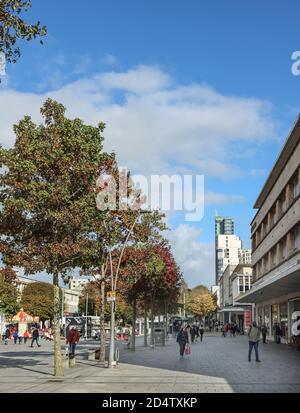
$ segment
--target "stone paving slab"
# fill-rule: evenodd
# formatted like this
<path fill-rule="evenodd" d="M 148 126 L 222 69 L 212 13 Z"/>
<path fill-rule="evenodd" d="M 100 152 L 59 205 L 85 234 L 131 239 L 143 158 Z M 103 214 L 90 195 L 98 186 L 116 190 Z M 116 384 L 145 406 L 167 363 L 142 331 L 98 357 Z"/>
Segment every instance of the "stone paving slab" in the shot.
<path fill-rule="evenodd" d="M 96 361 L 87 361 L 87 349 L 99 348 L 99 343 L 91 342 L 83 342 L 78 348 L 77 364 L 75 368 L 66 370 L 64 377 L 60 382 L 53 377 L 53 351 L 51 343 L 43 343 L 42 348 L 32 349 L 19 345 L 0 346 L 0 392 L 16 393 L 20 392 L 35 393 L 42 392 L 49 393 L 53 392 L 80 393 L 111 393 L 116 392 L 145 393 L 177 393 L 262 392 L 300 392 L 300 352 L 288 348 L 284 345 L 269 344 L 264 346 L 260 343 L 260 357 L 263 363 L 247 362 L 247 355 L 248 346 L 246 337 L 225 338 L 206 335 L 203 343 L 196 343 L 192 345 L 192 354 L 180 361 L 178 351 L 178 346 L 174 339 L 169 339 L 165 347 L 147 348 L 142 347 L 142 339 L 137 340 L 138 350 L 134 352 L 120 347 L 120 363 L 116 369 L 101 368 Z"/>

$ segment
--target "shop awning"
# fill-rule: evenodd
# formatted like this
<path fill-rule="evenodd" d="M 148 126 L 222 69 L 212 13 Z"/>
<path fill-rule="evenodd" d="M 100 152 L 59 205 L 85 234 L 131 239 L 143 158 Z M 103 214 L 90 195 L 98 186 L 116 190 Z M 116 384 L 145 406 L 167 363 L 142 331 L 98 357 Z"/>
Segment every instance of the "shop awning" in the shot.
<path fill-rule="evenodd" d="M 245 312 L 246 309 L 241 307 L 225 307 L 218 312 L 244 312 Z"/>
<path fill-rule="evenodd" d="M 245 303 L 258 303 L 270 299 L 293 293 L 300 292 L 300 260 L 297 260 L 294 264 L 272 272 L 269 276 L 265 277 L 261 280 L 257 281 L 250 290 L 246 293 L 241 295 L 234 300 L 240 304 Z"/>

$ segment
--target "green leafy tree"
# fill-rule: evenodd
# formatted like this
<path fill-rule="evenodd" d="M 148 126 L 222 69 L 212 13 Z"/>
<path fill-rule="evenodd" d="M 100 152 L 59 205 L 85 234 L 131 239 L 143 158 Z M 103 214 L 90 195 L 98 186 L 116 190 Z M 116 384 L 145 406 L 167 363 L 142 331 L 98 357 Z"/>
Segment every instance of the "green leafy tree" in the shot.
<path fill-rule="evenodd" d="M 86 285 L 79 300 L 79 312 L 85 315 L 86 311 L 86 298 L 88 293 L 88 315 L 99 315 L 99 311 L 101 307 L 101 291 L 97 282 L 92 281 Z M 128 303 L 124 299 L 122 295 L 118 294 L 118 304 L 116 307 L 116 319 L 119 323 L 120 320 L 127 321 L 131 318 L 131 309 Z M 105 301 L 105 312 L 104 317 L 106 322 L 108 322 L 110 318 L 110 304 Z M 108 290 L 110 286 L 106 285 L 106 290 Z"/>
<path fill-rule="evenodd" d="M 210 292 L 208 288 L 206 286 L 202 285 L 198 285 L 191 290 L 190 295 L 192 297 L 204 294 L 209 294 Z"/>
<path fill-rule="evenodd" d="M 46 27 L 41 25 L 39 21 L 34 24 L 27 23 L 22 17 L 24 12 L 28 12 L 31 6 L 31 0 L 0 0 L 0 54 L 3 53 L 5 57 L 6 62 L 12 63 L 16 63 L 21 54 L 20 49 L 17 45 L 18 40 L 23 40 L 30 41 L 36 38 L 45 36 L 47 32 Z M 43 43 L 41 39 L 39 43 Z"/>
<path fill-rule="evenodd" d="M 64 276 L 73 268 L 82 266 L 90 241 L 91 222 L 95 214 L 95 195 L 93 190 L 100 166 L 106 159 L 102 151 L 104 123 L 100 123 L 97 127 L 85 125 L 80 119 L 71 120 L 65 117 L 65 107 L 49 98 L 41 109 L 45 124 L 37 125 L 27 116 L 14 127 L 16 142 L 13 148 L 7 150 L 0 148 L 0 166 L 4 167 L 0 176 L 0 202 L 4 206 L 0 212 L 0 231 L 2 235 L 0 242 L 0 251 L 6 264 L 24 267 L 26 272 L 30 274 L 43 271 L 53 275 L 54 295 L 54 315 L 53 319 L 54 329 L 55 375 L 59 376 L 63 375 L 59 319 L 60 312 L 59 277 Z"/>
<path fill-rule="evenodd" d="M 16 283 L 16 273 L 12 269 L 7 267 L 0 270 L 0 312 L 9 318 L 17 314 L 20 308 L 19 301 L 19 295 Z"/>
<path fill-rule="evenodd" d="M 41 282 L 36 282 L 34 283 L 27 284 L 23 291 L 20 304 L 24 311 L 35 317 L 39 317 L 43 321 L 48 320 L 52 320 L 54 317 L 54 289 L 53 285 L 47 283 Z M 60 299 L 61 297 L 61 291 L 60 293 Z"/>
<path fill-rule="evenodd" d="M 204 294 L 200 294 L 192 296 L 187 306 L 187 309 L 190 313 L 200 317 L 206 316 L 216 311 L 217 307 L 217 306 L 211 293 L 202 293 Z"/>

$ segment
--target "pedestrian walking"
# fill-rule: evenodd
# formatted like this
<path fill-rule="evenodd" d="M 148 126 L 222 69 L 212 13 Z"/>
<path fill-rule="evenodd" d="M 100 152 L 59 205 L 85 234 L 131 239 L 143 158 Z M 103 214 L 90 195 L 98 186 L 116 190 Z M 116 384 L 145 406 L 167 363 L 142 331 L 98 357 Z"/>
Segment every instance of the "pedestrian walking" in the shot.
<path fill-rule="evenodd" d="M 222 335 L 225 339 L 227 332 L 227 330 L 226 325 L 222 325 L 221 329 Z"/>
<path fill-rule="evenodd" d="M 24 343 L 26 346 L 27 341 L 29 337 L 29 334 L 27 329 L 24 333 L 23 337 L 24 339 Z"/>
<path fill-rule="evenodd" d="M 18 331 L 17 330 L 15 331 L 14 332 L 13 334 L 14 344 L 17 344 L 18 336 Z"/>
<path fill-rule="evenodd" d="M 179 350 L 181 359 L 182 359 L 185 351 L 186 344 L 190 343 L 189 342 L 188 333 L 186 327 L 181 327 L 181 328 L 178 334 L 177 333 L 177 338 L 176 340 L 179 345 Z"/>
<path fill-rule="evenodd" d="M 256 359 L 256 362 L 260 362 L 259 357 L 258 351 L 258 347 L 260 336 L 260 331 L 255 321 L 254 320 L 251 326 L 250 326 L 248 334 L 249 340 L 249 344 L 248 361 L 251 362 L 251 355 L 253 347 L 254 347 Z"/>
<path fill-rule="evenodd" d="M 39 343 L 39 330 L 35 327 L 32 333 L 32 337 L 31 346 L 32 348 L 35 341 L 37 345 L 39 348 L 41 345 Z"/>
<path fill-rule="evenodd" d="M 268 343 L 266 342 L 267 328 L 265 324 L 263 324 L 261 328 L 261 331 L 263 340 L 263 344 L 264 344 Z"/>
<path fill-rule="evenodd" d="M 75 356 L 75 352 L 77 343 L 78 343 L 80 338 L 80 334 L 76 327 L 72 327 L 67 336 L 66 344 L 69 345 L 69 354 L 71 358 Z"/>
<path fill-rule="evenodd" d="M 6 345 L 8 345 L 8 341 L 10 338 L 10 329 L 8 328 L 6 328 L 6 330 L 5 337 L 6 335 L 4 343 Z"/>
<path fill-rule="evenodd" d="M 4 325 L 4 328 L 2 330 L 2 340 L 4 343 L 5 345 L 6 335 L 6 328 Z"/>
<path fill-rule="evenodd" d="M 219 323 L 217 320 L 215 323 L 215 327 L 217 334 L 219 331 Z"/>
<path fill-rule="evenodd" d="M 192 343 L 194 343 L 196 334 L 195 329 L 195 328 L 193 325 L 190 330 L 191 340 Z"/>
<path fill-rule="evenodd" d="M 204 331 L 204 327 L 202 323 L 199 330 L 200 336 L 200 340 L 202 343 L 203 339 Z"/>

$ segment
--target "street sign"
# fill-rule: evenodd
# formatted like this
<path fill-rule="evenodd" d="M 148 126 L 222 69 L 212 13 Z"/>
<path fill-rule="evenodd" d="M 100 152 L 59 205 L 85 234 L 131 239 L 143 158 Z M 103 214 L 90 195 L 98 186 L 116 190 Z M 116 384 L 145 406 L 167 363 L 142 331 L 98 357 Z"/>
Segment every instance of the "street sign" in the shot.
<path fill-rule="evenodd" d="M 114 291 L 110 291 L 108 292 L 107 293 L 107 302 L 111 302 L 116 300 L 116 292 Z"/>

